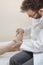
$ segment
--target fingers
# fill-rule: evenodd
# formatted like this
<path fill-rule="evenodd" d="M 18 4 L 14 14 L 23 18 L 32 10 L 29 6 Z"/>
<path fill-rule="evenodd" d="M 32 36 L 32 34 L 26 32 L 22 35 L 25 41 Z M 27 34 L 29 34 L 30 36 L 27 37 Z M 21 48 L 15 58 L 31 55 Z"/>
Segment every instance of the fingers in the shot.
<path fill-rule="evenodd" d="M 16 33 L 19 34 L 19 29 L 18 30 L 17 28 Z"/>
<path fill-rule="evenodd" d="M 17 40 L 23 41 L 21 40 L 23 40 L 23 36 L 24 30 L 20 28 L 16 30 L 16 34 Z"/>
<path fill-rule="evenodd" d="M 24 32 L 24 30 L 20 28 L 16 30 L 16 35 L 21 34 L 25 33 Z"/>

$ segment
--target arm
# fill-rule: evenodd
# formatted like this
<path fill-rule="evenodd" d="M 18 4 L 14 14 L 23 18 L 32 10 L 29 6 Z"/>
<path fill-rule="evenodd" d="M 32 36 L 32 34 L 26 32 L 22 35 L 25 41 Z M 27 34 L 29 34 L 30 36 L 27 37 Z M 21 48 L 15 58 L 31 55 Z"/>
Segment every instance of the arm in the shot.
<path fill-rule="evenodd" d="M 31 31 L 31 27 L 27 27 L 23 28 L 24 32 L 24 36 L 25 36 L 29 35 Z"/>

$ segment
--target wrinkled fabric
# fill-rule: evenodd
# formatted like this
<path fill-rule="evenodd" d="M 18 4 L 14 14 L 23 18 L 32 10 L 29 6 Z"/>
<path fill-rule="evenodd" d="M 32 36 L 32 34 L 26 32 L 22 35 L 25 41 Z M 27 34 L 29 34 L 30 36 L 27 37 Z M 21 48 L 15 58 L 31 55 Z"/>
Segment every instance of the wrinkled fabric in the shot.
<path fill-rule="evenodd" d="M 26 33 L 30 32 L 30 29 L 31 31 L 31 33 L 30 33 L 31 37 L 31 38 L 26 41 L 23 41 L 23 42 L 20 48 L 21 48 L 25 49 L 22 47 L 26 46 L 26 48 L 28 43 L 28 50 L 29 48 L 32 49 L 28 51 L 37 52 L 42 52 L 43 50 L 43 15 L 42 18 L 38 21 L 40 22 L 36 22 L 33 26 L 33 23 L 31 27 L 26 27 L 28 28 L 24 29 L 24 34 L 28 34 Z"/>

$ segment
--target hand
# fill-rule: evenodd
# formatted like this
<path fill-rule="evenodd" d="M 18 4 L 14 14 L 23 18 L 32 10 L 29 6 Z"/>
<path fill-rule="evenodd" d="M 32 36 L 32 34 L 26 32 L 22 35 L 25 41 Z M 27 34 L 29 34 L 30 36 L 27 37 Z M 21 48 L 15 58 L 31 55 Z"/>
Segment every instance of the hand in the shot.
<path fill-rule="evenodd" d="M 16 35 L 20 34 L 19 33 L 23 34 L 24 32 L 24 30 L 20 28 L 19 27 L 16 31 Z"/>
<path fill-rule="evenodd" d="M 16 36 L 19 41 L 22 41 L 23 37 L 24 30 L 20 28 L 16 30 Z"/>

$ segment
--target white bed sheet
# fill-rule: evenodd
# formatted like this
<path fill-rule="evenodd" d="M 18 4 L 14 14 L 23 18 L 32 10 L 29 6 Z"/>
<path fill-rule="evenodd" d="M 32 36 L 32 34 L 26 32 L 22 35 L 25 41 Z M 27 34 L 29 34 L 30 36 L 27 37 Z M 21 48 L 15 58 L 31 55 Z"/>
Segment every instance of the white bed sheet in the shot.
<path fill-rule="evenodd" d="M 0 57 L 0 65 L 9 65 L 9 61 L 12 56 L 18 53 L 19 52 L 9 52 L 1 56 Z"/>
<path fill-rule="evenodd" d="M 20 52 L 21 51 L 16 51 L 18 52 L 8 52 L 2 55 L 0 55 L 0 65 L 9 65 L 9 61 L 12 56 Z M 1 47 L 6 45 L 10 43 L 12 41 L 8 41 L 6 42 L 0 42 L 0 45 Z"/>

